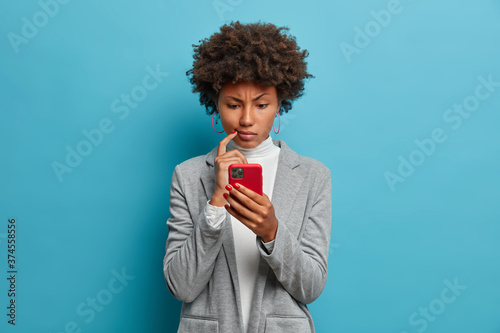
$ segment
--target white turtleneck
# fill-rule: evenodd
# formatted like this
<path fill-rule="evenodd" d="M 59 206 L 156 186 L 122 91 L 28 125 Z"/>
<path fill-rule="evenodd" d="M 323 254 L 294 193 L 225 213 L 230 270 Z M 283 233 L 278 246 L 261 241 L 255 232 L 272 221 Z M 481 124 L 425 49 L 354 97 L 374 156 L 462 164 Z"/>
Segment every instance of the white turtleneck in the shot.
<path fill-rule="evenodd" d="M 244 328 L 244 332 L 247 332 L 250 313 L 260 257 L 256 242 L 256 235 L 235 217 L 231 216 L 231 220 L 234 240 L 237 269 L 241 300 Z M 270 135 L 267 139 L 260 143 L 257 147 L 251 148 L 243 148 L 238 145 L 232 140 L 227 145 L 227 151 L 234 149 L 238 149 L 245 157 L 249 163 L 257 163 L 262 166 L 263 174 L 263 191 L 271 200 L 278 163 L 280 148 L 274 144 Z M 215 228 L 220 228 L 226 216 L 226 211 L 224 207 L 212 206 L 208 200 L 205 209 L 205 214 L 209 225 Z M 274 240 L 267 243 L 263 243 L 268 252 L 272 252 L 274 245 Z"/>

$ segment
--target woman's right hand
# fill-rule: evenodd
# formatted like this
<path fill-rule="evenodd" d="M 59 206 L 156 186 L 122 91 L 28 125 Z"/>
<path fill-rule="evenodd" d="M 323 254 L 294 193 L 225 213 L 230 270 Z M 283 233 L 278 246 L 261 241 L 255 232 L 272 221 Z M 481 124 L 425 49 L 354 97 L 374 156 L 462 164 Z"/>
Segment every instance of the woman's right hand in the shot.
<path fill-rule="evenodd" d="M 235 163 L 244 164 L 248 163 L 245 157 L 238 149 L 234 149 L 227 152 L 226 149 L 227 144 L 237 135 L 237 131 L 235 131 L 228 135 L 219 143 L 217 155 L 214 161 L 214 168 L 216 183 L 216 187 L 213 195 L 211 199 L 210 204 L 215 206 L 222 207 L 227 203 L 222 193 L 227 193 L 225 186 L 229 183 L 228 172 L 228 166 Z"/>

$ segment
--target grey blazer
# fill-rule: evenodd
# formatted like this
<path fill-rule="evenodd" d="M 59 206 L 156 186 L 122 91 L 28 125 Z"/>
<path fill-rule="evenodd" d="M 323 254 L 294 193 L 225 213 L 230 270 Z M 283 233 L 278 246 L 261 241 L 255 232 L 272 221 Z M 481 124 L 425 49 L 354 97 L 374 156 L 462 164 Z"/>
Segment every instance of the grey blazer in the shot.
<path fill-rule="evenodd" d="M 278 227 L 273 250 L 269 254 L 256 235 L 256 245 L 260 252 L 260 260 L 248 332 L 307 333 L 315 331 L 312 318 L 306 304 L 313 302 L 321 293 L 326 282 L 331 223 L 331 179 L 330 170 L 318 160 L 296 154 L 283 140 L 273 140 L 274 145 L 281 147 L 273 192 L 272 201 L 278 221 Z M 243 333 L 239 287 L 230 215 L 228 211 L 222 228 L 216 229 L 208 225 L 203 210 L 215 189 L 214 161 L 217 153 L 217 147 L 206 155 L 194 157 L 176 166 L 173 173 L 170 191 L 170 216 L 167 221 L 168 235 L 163 263 L 164 276 L 169 290 L 175 297 L 183 302 L 178 332 L 210 333 L 214 332 L 231 333 Z"/>

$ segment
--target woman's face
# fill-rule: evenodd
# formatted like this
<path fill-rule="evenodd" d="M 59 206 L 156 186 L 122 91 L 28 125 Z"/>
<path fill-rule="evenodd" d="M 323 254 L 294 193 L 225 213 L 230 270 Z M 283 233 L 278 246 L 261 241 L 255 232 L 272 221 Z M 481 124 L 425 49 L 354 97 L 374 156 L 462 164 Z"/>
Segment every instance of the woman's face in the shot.
<path fill-rule="evenodd" d="M 219 94 L 217 103 L 222 125 L 227 135 L 237 129 L 238 135 L 232 140 L 238 145 L 243 148 L 253 148 L 257 146 L 268 137 L 274 121 L 275 116 L 280 106 L 278 102 L 277 92 L 275 87 L 264 86 L 254 82 L 240 82 L 236 83 L 228 83 L 224 85 Z"/>

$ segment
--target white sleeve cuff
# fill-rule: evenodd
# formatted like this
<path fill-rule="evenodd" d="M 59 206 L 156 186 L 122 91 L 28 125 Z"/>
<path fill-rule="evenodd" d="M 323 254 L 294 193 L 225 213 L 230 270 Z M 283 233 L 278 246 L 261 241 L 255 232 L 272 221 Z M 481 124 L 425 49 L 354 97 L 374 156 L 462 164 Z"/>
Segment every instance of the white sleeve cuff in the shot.
<path fill-rule="evenodd" d="M 207 204 L 205 207 L 205 214 L 207 221 L 208 224 L 212 227 L 218 229 L 221 227 L 222 223 L 225 219 L 226 215 L 226 209 L 223 207 L 214 206 L 208 203 L 211 200 L 207 200 Z"/>
<path fill-rule="evenodd" d="M 268 254 L 271 254 L 274 248 L 275 239 L 271 241 L 266 243 L 261 239 L 261 243 L 264 245 L 266 250 L 267 250 Z"/>

